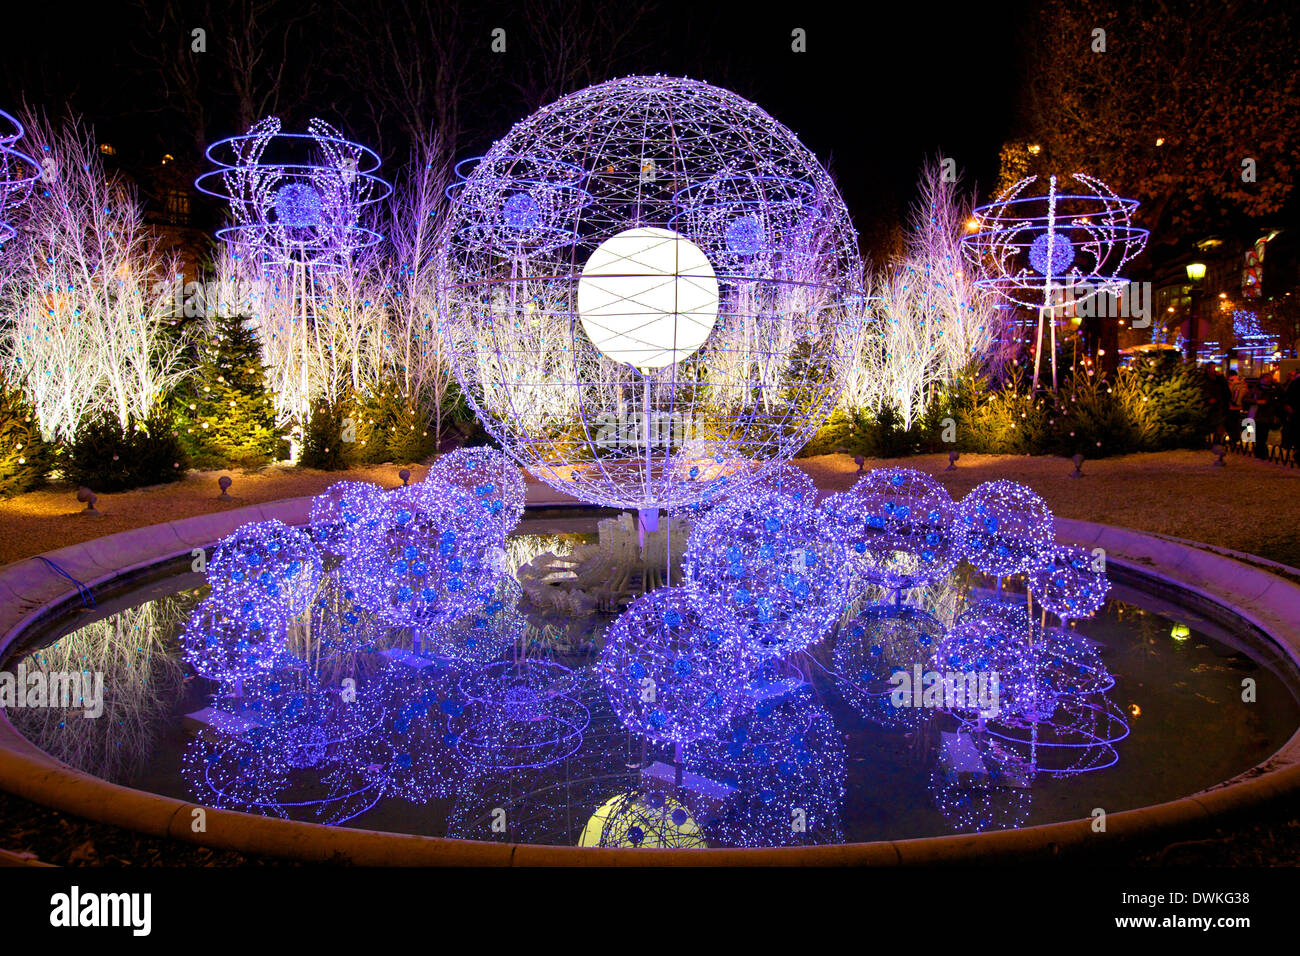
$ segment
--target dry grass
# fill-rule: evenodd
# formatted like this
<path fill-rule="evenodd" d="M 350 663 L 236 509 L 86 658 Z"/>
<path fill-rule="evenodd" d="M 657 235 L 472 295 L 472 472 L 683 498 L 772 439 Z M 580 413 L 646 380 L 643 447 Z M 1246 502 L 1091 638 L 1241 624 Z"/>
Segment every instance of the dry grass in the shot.
<path fill-rule="evenodd" d="M 1174 451 L 1085 462 L 1083 480 L 1070 479 L 1073 463 L 1061 458 L 964 455 L 955 472 L 946 472 L 946 455 L 868 461 L 869 467 L 896 466 L 917 468 L 936 476 L 957 498 L 982 481 L 1004 478 L 1024 482 L 1040 492 L 1059 516 L 1124 526 L 1191 539 L 1256 554 L 1292 565 L 1300 565 L 1300 471 L 1229 455 L 1226 468 L 1211 468 L 1212 455 L 1205 451 Z M 400 484 L 398 465 L 381 465 L 334 473 L 276 465 L 251 473 L 217 471 L 191 472 L 183 482 L 99 497 L 100 516 L 85 515 L 70 486 L 55 486 L 0 503 L 0 565 L 97 536 L 149 524 L 266 501 L 317 494 L 338 480 L 371 480 L 390 488 Z M 856 480 L 856 466 L 848 455 L 826 455 L 797 462 L 826 490 L 844 490 Z M 218 501 L 217 478 L 224 473 L 233 476 L 235 502 Z M 539 484 L 530 481 L 530 500 L 538 493 L 559 497 Z M 411 481 L 421 480 L 428 468 L 412 464 Z"/>

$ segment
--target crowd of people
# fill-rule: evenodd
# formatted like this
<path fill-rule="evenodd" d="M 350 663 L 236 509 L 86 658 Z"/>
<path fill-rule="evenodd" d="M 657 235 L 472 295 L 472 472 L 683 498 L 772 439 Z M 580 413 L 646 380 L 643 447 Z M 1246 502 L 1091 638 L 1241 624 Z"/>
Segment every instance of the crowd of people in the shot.
<path fill-rule="evenodd" d="M 1265 369 L 1257 378 L 1242 376 L 1235 372 L 1226 378 L 1216 366 L 1213 371 L 1213 403 L 1224 411 L 1221 418 L 1223 430 L 1229 443 L 1252 446 L 1256 458 L 1269 459 L 1272 449 L 1291 450 L 1293 455 L 1300 440 L 1300 369 L 1293 369 L 1285 378 L 1280 368 Z"/>

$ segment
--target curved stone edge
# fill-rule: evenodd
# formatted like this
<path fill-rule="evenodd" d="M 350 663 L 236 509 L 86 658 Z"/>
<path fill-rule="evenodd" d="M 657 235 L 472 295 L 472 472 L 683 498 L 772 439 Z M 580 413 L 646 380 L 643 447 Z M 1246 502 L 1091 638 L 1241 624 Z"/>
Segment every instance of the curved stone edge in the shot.
<path fill-rule="evenodd" d="M 1108 814 L 1105 834 L 1094 833 L 1090 819 L 1003 831 L 835 846 L 698 851 L 594 849 L 477 842 L 309 824 L 215 809 L 112 784 L 58 762 L 23 738 L 0 712 L 0 787 L 18 796 L 81 817 L 147 834 L 253 855 L 358 865 L 872 865 L 879 866 L 989 863 L 1000 860 L 1048 861 L 1064 854 L 1112 849 L 1117 843 L 1174 832 L 1300 791 L 1300 730 L 1270 759 L 1237 777 L 1196 794 L 1161 804 Z M 1056 519 L 1057 539 L 1106 549 L 1107 558 L 1224 605 L 1263 631 L 1285 656 L 1300 666 L 1300 585 L 1218 553 L 1138 531 L 1067 519 Z M 46 554 L 90 589 L 213 542 L 248 521 L 277 519 L 296 525 L 306 524 L 311 498 L 296 498 L 239 508 L 102 537 Z M 50 604 L 76 598 L 78 591 L 38 559 L 25 559 L 0 569 L 0 653 Z M 205 811 L 205 831 L 193 832 L 195 809 Z"/>

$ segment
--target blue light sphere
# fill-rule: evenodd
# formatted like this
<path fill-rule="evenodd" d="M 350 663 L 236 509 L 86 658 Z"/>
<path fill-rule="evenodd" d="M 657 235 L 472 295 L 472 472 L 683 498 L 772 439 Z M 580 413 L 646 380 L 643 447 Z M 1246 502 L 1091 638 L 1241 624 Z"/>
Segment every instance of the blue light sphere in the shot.
<path fill-rule="evenodd" d="M 1065 235 L 1058 231 L 1053 233 L 1044 232 L 1035 238 L 1030 247 L 1029 254 L 1030 262 L 1035 271 L 1042 275 L 1062 276 L 1074 261 L 1075 253 L 1072 243 Z M 1048 257 L 1049 245 L 1051 246 L 1051 255 L 1050 262 Z"/>
<path fill-rule="evenodd" d="M 182 649 L 186 660 L 196 673 L 211 680 L 238 685 L 283 663 L 285 627 L 278 614 L 268 614 L 253 600 L 230 603 L 209 598 L 198 605 L 191 614 L 181 638 Z"/>
<path fill-rule="evenodd" d="M 1086 549 L 1074 546 L 1060 546 L 1053 549 L 1040 568 L 1032 574 L 1030 580 L 1034 598 L 1049 611 L 1063 619 L 1088 617 L 1102 606 L 1110 587 L 1104 571 L 1096 569 L 1094 556 Z"/>
<path fill-rule="evenodd" d="M 1053 516 L 1043 499 L 1026 486 L 1004 479 L 977 485 L 958 505 L 958 516 L 965 544 L 965 558 L 981 572 L 998 576 L 1034 572 L 1051 553 L 1054 543 Z"/>
<path fill-rule="evenodd" d="M 520 192 L 508 197 L 502 205 L 502 218 L 507 226 L 515 230 L 528 230 L 536 228 L 540 220 L 541 211 L 536 199 L 528 193 Z"/>
<path fill-rule="evenodd" d="M 992 676 L 997 677 L 996 715 L 984 718 L 1004 720 L 1013 717 L 1047 720 L 1056 709 L 1056 691 L 1042 675 L 1036 648 L 1043 640 L 1043 630 L 1030 617 L 1024 604 L 1012 604 L 995 601 L 975 601 L 956 618 L 932 659 L 933 670 L 943 674 L 982 674 L 989 678 L 990 697 Z M 982 717 L 968 696 L 950 710 L 965 719 L 973 721 Z"/>
<path fill-rule="evenodd" d="M 803 650 L 821 640 L 832 629 L 847 596 L 847 565 L 843 546 L 819 534 L 810 500 L 760 482 L 743 488 L 695 521 L 683 558 L 683 576 L 726 602 L 727 609 L 746 627 L 748 650 L 755 659 L 777 657 Z"/>
<path fill-rule="evenodd" d="M 912 469 L 888 468 L 874 470 L 860 478 L 850 491 L 827 496 L 819 509 L 818 522 L 823 535 L 844 545 L 850 562 L 862 580 L 889 588 L 912 588 L 934 583 L 948 574 L 963 557 L 962 528 L 956 519 L 956 508 L 948 492 L 930 476 Z"/>
<path fill-rule="evenodd" d="M 377 511 L 383 500 L 384 490 L 381 486 L 368 482 L 341 481 L 334 484 L 312 500 L 309 517 L 313 538 L 326 552 L 340 556 L 346 554 L 348 547 L 377 521 Z"/>
<path fill-rule="evenodd" d="M 746 214 L 735 218 L 725 229 L 725 239 L 729 250 L 736 255 L 747 258 L 757 255 L 763 251 L 766 242 L 765 231 L 761 221 L 756 215 Z"/>
<path fill-rule="evenodd" d="M 635 600 L 610 627 L 595 670 L 619 719 L 629 731 L 656 741 L 682 744 L 719 734 L 748 702 L 746 654 L 747 633 L 720 598 L 689 586 L 655 590 Z"/>
<path fill-rule="evenodd" d="M 373 528 L 365 531 L 339 568 L 344 584 L 357 593 L 359 601 L 388 625 L 399 627 L 425 627 L 449 622 L 482 602 L 495 581 L 482 538 L 458 527 L 457 519 L 478 507 L 471 493 L 450 487 L 421 484 L 401 488 L 385 495 Z"/>
<path fill-rule="evenodd" d="M 288 526 L 277 520 L 246 524 L 218 544 L 207 568 L 207 578 L 214 600 L 229 608 L 245 607 L 249 601 L 258 608 L 261 620 L 267 628 L 282 627 L 307 609 L 319 586 L 322 574 L 322 560 L 315 544 L 306 532 Z"/>
<path fill-rule="evenodd" d="M 501 545 L 523 516 L 526 493 L 526 483 L 516 462 L 502 452 L 486 446 L 459 448 L 439 457 L 432 465 L 423 483 L 430 484 L 442 483 L 471 492 L 476 506 L 458 523 L 466 531 L 478 530 L 495 544 Z"/>
<path fill-rule="evenodd" d="M 321 195 L 315 188 L 304 183 L 292 182 L 282 186 L 276 191 L 274 200 L 277 222 L 291 228 L 312 228 L 321 224 L 323 208 Z"/>

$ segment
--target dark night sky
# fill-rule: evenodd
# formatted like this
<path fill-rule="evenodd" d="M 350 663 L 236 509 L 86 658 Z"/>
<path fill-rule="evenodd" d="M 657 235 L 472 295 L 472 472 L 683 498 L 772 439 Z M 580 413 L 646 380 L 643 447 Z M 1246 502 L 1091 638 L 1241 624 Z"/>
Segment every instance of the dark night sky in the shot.
<path fill-rule="evenodd" d="M 683 74 L 725 86 L 754 101 L 794 130 L 833 171 L 867 243 L 908 205 L 922 158 L 937 153 L 955 158 L 968 179 L 986 192 L 996 176 L 997 150 L 1012 129 L 1023 2 L 1000 4 L 993 11 L 975 4 L 937 9 L 930 5 L 792 5 L 770 14 L 753 4 L 666 0 L 641 24 L 642 49 L 613 68 L 595 65 L 600 78 L 634 72 Z M 68 102 L 126 155 L 164 150 L 202 166 L 191 136 L 173 116 L 160 111 L 161 80 L 140 51 L 139 17 L 157 20 L 150 0 L 143 2 L 88 5 L 82 14 L 66 3 L 31 4 L 13 18 L 0 44 L 0 108 L 15 109 L 23 97 L 58 111 Z M 490 91 L 466 107 L 481 127 L 458 153 L 478 153 L 527 110 L 504 77 L 530 55 L 528 20 L 507 3 L 497 12 L 471 2 L 477 18 L 458 40 L 477 52 L 469 60 Z M 389 132 L 371 129 L 358 90 L 346 81 L 347 59 L 338 27 L 324 1 L 298 41 L 315 57 L 312 68 L 290 70 L 307 87 L 302 106 L 281 117 L 291 125 L 318 114 L 364 142 L 383 136 L 386 168 L 392 172 L 406 151 Z M 492 54 L 484 23 L 505 26 L 512 41 L 506 55 Z M 213 134 L 227 135 L 237 130 L 222 128 L 221 91 L 212 90 Z M 808 52 L 791 53 L 791 29 L 807 29 Z M 367 16 L 383 17 L 382 3 L 370 3 Z M 219 31 L 211 32 L 209 46 L 222 42 Z"/>

